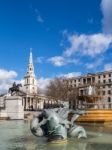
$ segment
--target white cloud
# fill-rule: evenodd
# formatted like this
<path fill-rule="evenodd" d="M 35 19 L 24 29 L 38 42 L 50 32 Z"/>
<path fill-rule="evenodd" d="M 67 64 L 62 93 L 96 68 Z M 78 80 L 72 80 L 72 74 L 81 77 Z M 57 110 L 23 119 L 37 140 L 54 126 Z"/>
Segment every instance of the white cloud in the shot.
<path fill-rule="evenodd" d="M 102 57 L 101 59 L 99 59 L 92 63 L 86 63 L 86 65 L 85 65 L 87 69 L 92 69 L 97 67 L 101 65 L 103 61 Z"/>
<path fill-rule="evenodd" d="M 5 80 L 9 79 L 14 78 L 18 75 L 17 74 L 15 71 L 9 71 L 2 69 L 0 69 L 0 80 Z"/>
<path fill-rule="evenodd" d="M 112 63 L 109 63 L 104 65 L 104 70 L 107 71 L 108 71 L 112 70 Z"/>
<path fill-rule="evenodd" d="M 31 8 L 34 12 L 35 13 L 37 22 L 42 23 L 44 23 L 44 20 L 39 10 L 40 9 L 35 8 L 35 10 L 31 5 Z"/>
<path fill-rule="evenodd" d="M 44 19 L 41 17 L 43 16 L 37 15 L 37 21 L 40 23 L 44 23 Z"/>
<path fill-rule="evenodd" d="M 79 62 L 79 60 L 70 58 L 68 58 L 61 56 L 55 56 L 48 59 L 48 61 L 52 63 L 54 65 L 59 67 L 62 66 L 72 63 L 73 64 L 75 64 Z"/>
<path fill-rule="evenodd" d="M 1 82 L 0 85 L 0 94 L 5 93 L 6 93 L 11 85 L 11 82 L 2 82 L 0 81 Z"/>
<path fill-rule="evenodd" d="M 60 77 L 69 78 L 76 77 L 81 75 L 81 72 L 70 72 L 72 73 L 63 74 L 63 73 L 58 76 Z"/>
<path fill-rule="evenodd" d="M 0 69 L 0 93 L 2 93 L 7 92 L 7 91 L 14 81 L 14 78 L 17 77 L 17 73 L 14 71 L 9 71 L 4 69 Z"/>
<path fill-rule="evenodd" d="M 102 23 L 103 31 L 103 32 L 108 33 L 112 33 L 112 0 L 102 0 L 101 4 L 101 8 L 103 15 Z"/>
<path fill-rule="evenodd" d="M 69 57 L 77 53 L 81 54 L 79 55 L 84 55 L 93 57 L 99 54 L 101 54 L 105 52 L 110 46 L 112 43 L 112 35 L 107 35 L 100 33 L 96 34 L 89 35 L 83 34 L 79 35 L 73 34 L 75 35 L 69 35 L 68 38 L 68 42 L 70 43 L 70 47 L 67 48 L 64 53 L 65 56 Z"/>
<path fill-rule="evenodd" d="M 65 65 L 65 62 L 64 57 L 60 56 L 55 56 L 48 59 L 48 61 L 52 63 L 56 66 L 61 66 Z"/>
<path fill-rule="evenodd" d="M 50 84 L 49 83 L 51 80 L 51 78 L 46 78 L 42 77 L 37 80 L 37 85 L 39 89 L 39 91 L 43 94 L 45 94 L 46 91 L 46 87 Z"/>
<path fill-rule="evenodd" d="M 35 61 L 37 63 L 43 63 L 43 62 L 45 58 L 43 57 L 37 57 Z"/>

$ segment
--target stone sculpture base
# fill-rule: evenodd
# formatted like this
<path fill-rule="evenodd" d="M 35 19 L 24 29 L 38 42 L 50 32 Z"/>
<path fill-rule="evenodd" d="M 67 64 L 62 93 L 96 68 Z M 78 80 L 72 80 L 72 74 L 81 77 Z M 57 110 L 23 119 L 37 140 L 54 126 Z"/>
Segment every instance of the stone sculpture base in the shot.
<path fill-rule="evenodd" d="M 4 99 L 5 103 L 5 106 L 3 110 L 2 109 L 0 117 L 6 117 L 10 119 L 18 119 L 16 120 L 20 119 L 24 119 L 24 108 L 22 100 L 22 97 L 16 96 L 8 96 Z"/>

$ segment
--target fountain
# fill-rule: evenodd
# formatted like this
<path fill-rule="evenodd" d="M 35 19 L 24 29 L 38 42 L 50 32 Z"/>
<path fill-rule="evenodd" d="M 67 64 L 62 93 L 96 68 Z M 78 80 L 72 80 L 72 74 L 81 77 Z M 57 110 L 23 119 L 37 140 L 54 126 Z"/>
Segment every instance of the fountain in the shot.
<path fill-rule="evenodd" d="M 48 142 L 48 137 L 43 136 L 39 137 L 33 136 L 29 129 L 30 127 L 29 121 L 19 120 L 13 120 L 9 121 L 1 121 L 0 124 L 0 150 L 51 150 L 49 149 L 56 150 L 111 150 L 112 148 L 112 123 L 107 124 L 91 123 L 84 123 L 83 126 L 86 130 L 88 136 L 84 139 L 72 138 L 68 138 L 69 136 L 67 137 L 67 141 L 66 143 L 62 141 L 61 139 L 59 144 L 51 144 L 53 143 Z M 55 139 L 54 142 L 55 143 Z"/>
<path fill-rule="evenodd" d="M 30 127 L 31 131 L 35 136 L 40 137 L 44 136 L 48 138 L 48 141 L 53 143 L 62 142 L 67 142 L 67 138 L 70 137 L 78 137 L 78 139 L 81 138 L 85 138 L 87 137 L 85 129 L 81 126 L 75 124 L 74 121 L 81 115 L 85 113 L 84 111 L 76 111 L 70 110 L 67 108 L 61 108 L 56 111 L 52 109 L 47 109 L 43 110 L 39 116 L 34 116 L 34 117 L 31 121 Z M 71 112 L 75 114 L 73 116 L 70 122 L 68 119 L 68 115 Z"/>

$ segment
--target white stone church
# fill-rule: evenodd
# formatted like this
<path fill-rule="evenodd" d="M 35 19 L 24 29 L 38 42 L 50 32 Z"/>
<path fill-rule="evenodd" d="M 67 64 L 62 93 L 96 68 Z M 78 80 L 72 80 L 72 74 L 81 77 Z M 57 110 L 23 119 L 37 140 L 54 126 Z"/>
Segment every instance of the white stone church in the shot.
<path fill-rule="evenodd" d="M 30 49 L 30 54 L 28 67 L 27 68 L 27 72 L 24 78 L 24 88 L 23 89 L 25 93 L 32 94 L 37 94 L 37 81 L 35 77 L 34 68 L 32 55 L 32 51 Z"/>
<path fill-rule="evenodd" d="M 51 98 L 45 97 L 47 96 L 38 95 L 38 92 L 37 83 L 38 85 L 34 71 L 33 59 L 32 55 L 32 51 L 30 48 L 29 64 L 28 62 L 27 72 L 24 78 L 24 84 L 22 88 L 22 91 L 26 94 L 23 94 L 23 100 L 24 110 L 32 111 L 32 110 L 36 111 L 37 110 L 42 110 L 44 108 L 49 108 L 53 107 L 57 105 L 57 101 Z"/>

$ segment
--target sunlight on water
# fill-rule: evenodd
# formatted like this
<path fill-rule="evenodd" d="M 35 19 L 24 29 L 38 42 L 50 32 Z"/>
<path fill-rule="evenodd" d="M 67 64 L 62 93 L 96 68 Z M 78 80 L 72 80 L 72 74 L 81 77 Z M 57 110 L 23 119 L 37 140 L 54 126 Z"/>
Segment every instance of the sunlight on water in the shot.
<path fill-rule="evenodd" d="M 87 124 L 83 125 L 87 131 L 88 137 L 87 139 L 68 139 L 68 140 L 67 144 L 55 144 L 57 145 L 47 143 L 47 142 L 46 138 L 38 138 L 32 135 L 32 134 L 30 131 L 29 123 L 28 122 L 20 121 L 1 121 L 0 124 L 0 150 L 112 150 L 112 124 L 108 125 L 100 124 Z"/>

